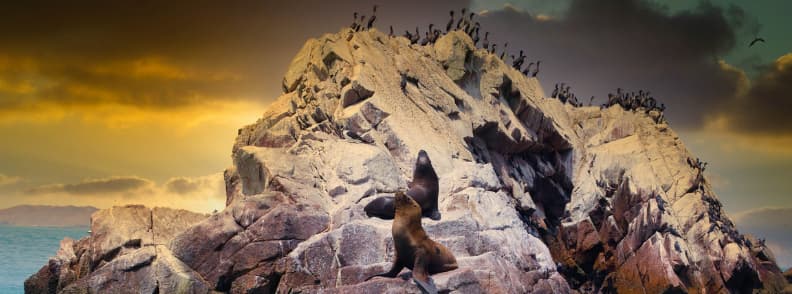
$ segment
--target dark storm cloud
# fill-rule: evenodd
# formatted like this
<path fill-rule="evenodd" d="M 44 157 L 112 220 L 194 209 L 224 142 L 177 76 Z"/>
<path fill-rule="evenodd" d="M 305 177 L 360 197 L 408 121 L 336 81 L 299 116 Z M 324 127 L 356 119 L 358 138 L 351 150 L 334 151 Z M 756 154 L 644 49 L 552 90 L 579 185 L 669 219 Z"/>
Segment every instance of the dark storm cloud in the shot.
<path fill-rule="evenodd" d="M 152 187 L 155 184 L 150 180 L 132 176 L 134 177 L 113 177 L 101 179 L 91 179 L 73 184 L 53 184 L 41 186 L 29 189 L 27 193 L 35 195 L 59 193 L 65 193 L 78 196 L 82 196 L 102 194 L 109 194 L 133 192 Z"/>
<path fill-rule="evenodd" d="M 725 114 L 729 121 L 729 127 L 742 132 L 755 132 L 771 134 L 788 133 L 792 132 L 792 120 L 789 119 L 792 108 L 792 52 L 780 58 L 771 65 L 764 68 L 758 78 L 754 80 L 744 97 L 740 97 L 727 107 Z"/>
<path fill-rule="evenodd" d="M 568 11 L 557 19 L 544 19 L 528 11 L 522 11 L 510 7 L 486 13 L 481 19 L 482 27 L 491 32 L 498 43 L 509 42 L 509 50 L 514 54 L 520 49 L 525 49 L 529 58 L 542 60 L 541 80 L 546 89 L 556 82 L 566 82 L 572 85 L 574 93 L 586 100 L 593 94 L 601 104 L 608 93 L 619 87 L 631 90 L 646 89 L 668 106 L 668 118 L 676 126 L 697 127 L 711 111 L 733 97 L 739 85 L 741 74 L 737 71 L 725 70 L 718 61 L 719 57 L 725 55 L 734 47 L 737 32 L 744 21 L 745 13 L 737 7 L 722 8 L 703 2 L 694 10 L 671 13 L 668 9 L 648 1 L 630 0 L 576 0 L 571 2 Z"/>
<path fill-rule="evenodd" d="M 370 16 L 372 4 L 382 1 L 297 1 L 3 1 L 0 6 L 0 77 L 0 110 L 11 110 L 49 103 L 60 105 L 92 105 L 112 103 L 152 108 L 171 108 L 208 101 L 251 99 L 272 100 L 279 94 L 281 77 L 291 59 L 307 38 L 335 32 L 351 23 L 353 10 Z M 468 6 L 467 1 L 450 0 L 446 1 L 405 1 L 379 4 L 377 27 L 386 31 L 391 24 L 400 31 L 418 24 L 425 26 L 433 20 L 444 22 L 448 9 Z"/>

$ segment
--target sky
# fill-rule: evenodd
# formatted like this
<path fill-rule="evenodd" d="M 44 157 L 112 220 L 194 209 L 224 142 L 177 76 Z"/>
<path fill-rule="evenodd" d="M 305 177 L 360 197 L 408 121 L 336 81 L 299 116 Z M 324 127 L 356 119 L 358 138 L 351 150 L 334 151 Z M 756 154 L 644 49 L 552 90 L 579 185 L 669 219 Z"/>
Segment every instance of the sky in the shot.
<path fill-rule="evenodd" d="M 787 114 L 792 108 L 792 40 L 789 36 L 791 0 L 746 1 L 640 0 L 405 1 L 88 1 L 72 2 L 52 1 L 0 1 L 0 139 L 0 208 L 22 204 L 91 205 L 101 208 L 129 203 L 178 207 L 199 211 L 222 209 L 225 199 L 221 172 L 231 164 L 230 149 L 238 128 L 254 122 L 282 91 L 280 82 L 290 60 L 308 38 L 335 32 L 351 23 L 354 10 L 367 15 L 375 2 L 379 5 L 377 27 L 386 32 L 391 24 L 397 32 L 447 22 L 448 9 L 471 8 L 494 44 L 508 42 L 512 54 L 523 48 L 530 59 L 543 61 L 539 78 L 546 90 L 559 82 L 567 83 L 578 97 L 595 96 L 595 104 L 619 87 L 632 91 L 647 90 L 667 106 L 667 119 L 693 153 L 709 163 L 707 174 L 724 206 L 742 230 L 766 236 L 781 262 L 792 266 L 792 238 L 789 220 L 792 208 L 792 123 Z M 748 43 L 758 35 L 767 41 L 749 48 Z"/>

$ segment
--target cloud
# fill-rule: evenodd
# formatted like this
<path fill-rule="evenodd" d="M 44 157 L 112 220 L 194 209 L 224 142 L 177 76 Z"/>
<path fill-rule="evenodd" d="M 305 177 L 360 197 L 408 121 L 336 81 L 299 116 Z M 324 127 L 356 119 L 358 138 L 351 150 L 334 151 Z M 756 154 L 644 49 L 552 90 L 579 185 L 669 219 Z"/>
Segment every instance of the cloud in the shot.
<path fill-rule="evenodd" d="M 308 38 L 335 31 L 350 24 L 353 10 L 368 15 L 372 6 L 381 1 L 236 1 L 232 3 L 221 3 L 210 1 L 181 1 L 130 3 L 91 0 L 68 4 L 58 1 L 18 2 L 0 2 L 0 87 L 0 123 L 36 120 L 53 121 L 72 115 L 89 116 L 97 108 L 135 108 L 138 112 L 177 111 L 187 108 L 211 112 L 217 104 L 251 104 L 274 100 L 281 92 L 281 77 L 293 56 Z M 446 10 L 469 5 L 467 0 L 426 1 L 411 0 L 380 5 L 377 25 L 385 31 L 392 24 L 398 31 L 419 24 L 425 26 L 434 19 L 445 21 Z M 108 120 L 116 120 L 125 113 L 120 111 L 100 116 Z"/>
<path fill-rule="evenodd" d="M 742 133 L 769 135 L 776 135 L 781 134 L 792 135 L 792 120 L 789 120 L 789 111 L 792 107 L 792 53 L 788 53 L 778 59 L 770 65 L 764 67 L 759 76 L 754 80 L 744 94 L 739 96 L 726 106 L 720 118 L 726 124 L 729 129 Z"/>
<path fill-rule="evenodd" d="M 209 175 L 211 176 L 195 177 L 175 177 L 168 180 L 164 185 L 167 192 L 183 195 L 205 191 L 213 191 L 221 194 L 225 193 L 224 186 L 224 181 L 222 175 Z"/>
<path fill-rule="evenodd" d="M 131 176 L 129 177 L 114 177 L 99 179 L 89 179 L 73 184 L 53 184 L 40 186 L 29 189 L 25 192 L 32 194 L 43 194 L 62 193 L 79 196 L 101 195 L 105 194 L 124 193 L 131 193 L 138 192 L 146 188 L 150 188 L 155 184 L 151 181 L 140 177 Z"/>
<path fill-rule="evenodd" d="M 19 182 L 23 179 L 21 177 L 11 176 L 6 175 L 4 174 L 0 174 L 0 186 L 11 185 Z"/>
<path fill-rule="evenodd" d="M 501 48 L 508 41 L 511 55 L 523 48 L 531 60 L 542 60 L 540 78 L 545 88 L 552 88 L 555 82 L 567 82 L 579 97 L 597 96 L 601 104 L 607 94 L 619 87 L 634 91 L 641 89 L 648 90 L 669 108 L 667 116 L 676 127 L 698 128 L 711 111 L 734 97 L 744 76 L 741 71 L 725 67 L 718 57 L 726 55 L 735 47 L 737 34 L 744 22 L 745 13 L 737 6 L 722 8 L 703 1 L 696 9 L 673 12 L 653 1 L 627 0 L 607 0 L 601 1 L 573 0 L 566 11 L 557 17 L 549 18 L 510 6 L 483 14 L 480 20 L 483 30 L 491 32 L 490 38 Z"/>
<path fill-rule="evenodd" d="M 765 238 L 769 246 L 776 256 L 777 261 L 782 268 L 792 267 L 792 254 L 789 250 L 792 246 L 792 208 L 788 207 L 768 207 L 764 208 L 754 209 L 735 214 L 733 219 L 742 233 L 750 233 L 760 238 Z"/>
<path fill-rule="evenodd" d="M 4 205 L 9 206 L 24 204 L 71 205 L 88 205 L 103 208 L 119 205 L 132 204 L 143 204 L 151 207 L 160 206 L 179 208 L 203 212 L 209 212 L 222 209 L 225 205 L 225 188 L 222 172 L 208 175 L 195 177 L 174 177 L 161 184 L 149 179 L 131 176 L 127 177 L 117 176 L 99 179 L 89 179 L 77 183 L 55 184 L 43 185 L 26 190 L 12 199 L 4 199 Z"/>

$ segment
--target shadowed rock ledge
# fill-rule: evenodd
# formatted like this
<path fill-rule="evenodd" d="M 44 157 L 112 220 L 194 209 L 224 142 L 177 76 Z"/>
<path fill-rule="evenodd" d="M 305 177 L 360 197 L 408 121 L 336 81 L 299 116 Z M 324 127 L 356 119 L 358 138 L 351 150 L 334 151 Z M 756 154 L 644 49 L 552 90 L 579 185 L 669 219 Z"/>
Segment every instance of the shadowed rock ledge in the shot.
<path fill-rule="evenodd" d="M 213 291 L 239 293 L 420 293 L 413 282 L 401 278 L 362 280 L 387 269 L 394 255 L 389 221 L 366 217 L 363 207 L 375 197 L 406 189 L 415 156 L 420 149 L 427 151 L 440 178 L 439 202 L 442 221 L 422 220 L 429 236 L 448 247 L 458 259 L 459 269 L 432 276 L 441 293 L 544 293 L 781 292 L 787 284 L 770 251 L 755 239 L 738 234 L 706 179 L 687 162 L 692 156 L 667 124 L 656 124 L 649 113 L 626 111 L 617 106 L 601 110 L 596 107 L 575 108 L 546 97 L 537 79 L 526 77 L 483 49 L 476 49 L 465 33 L 451 32 L 429 46 L 410 45 L 406 38 L 391 38 L 375 30 L 353 34 L 346 30 L 308 41 L 293 60 L 282 81 L 284 92 L 255 123 L 241 128 L 232 149 L 233 166 L 226 171 L 227 208 L 194 224 L 174 216 L 185 225 L 171 227 L 173 234 L 149 240 L 136 229 L 114 232 L 113 237 L 97 235 L 76 242 L 112 249 L 91 251 L 88 266 L 68 248 L 87 248 L 65 239 L 57 256 L 26 282 L 26 293 L 79 293 L 105 291 L 160 293 L 205 293 Z M 138 216 L 131 212 L 108 225 Z"/>

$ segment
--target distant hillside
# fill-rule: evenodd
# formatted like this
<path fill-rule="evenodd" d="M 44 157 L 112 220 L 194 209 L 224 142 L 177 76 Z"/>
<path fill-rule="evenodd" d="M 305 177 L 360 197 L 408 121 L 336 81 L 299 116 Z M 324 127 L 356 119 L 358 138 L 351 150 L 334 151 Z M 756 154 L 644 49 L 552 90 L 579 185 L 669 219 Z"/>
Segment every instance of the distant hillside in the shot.
<path fill-rule="evenodd" d="M 35 205 L 22 205 L 4 209 L 0 209 L 0 224 L 23 226 L 46 226 L 63 227 L 86 226 L 90 226 L 90 217 L 93 212 L 97 211 L 97 208 L 88 206 L 79 207 L 75 206 L 57 206 Z"/>

